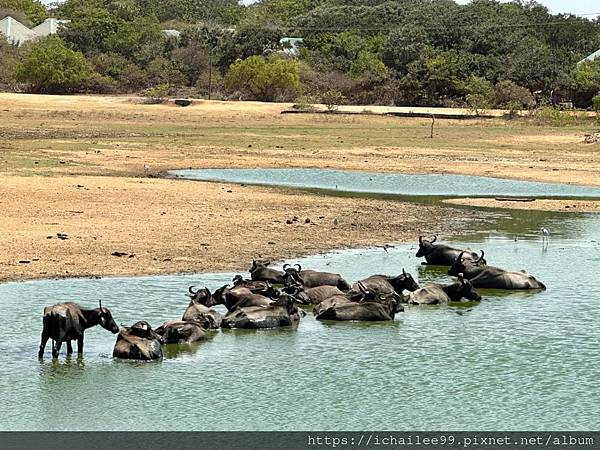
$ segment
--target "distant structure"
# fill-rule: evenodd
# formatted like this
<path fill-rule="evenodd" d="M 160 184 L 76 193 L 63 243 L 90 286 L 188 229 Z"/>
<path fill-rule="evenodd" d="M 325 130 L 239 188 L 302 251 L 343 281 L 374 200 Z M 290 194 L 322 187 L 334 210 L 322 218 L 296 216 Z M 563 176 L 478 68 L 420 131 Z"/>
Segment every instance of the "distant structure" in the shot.
<path fill-rule="evenodd" d="M 29 28 L 10 16 L 6 16 L 4 19 L 0 20 L 0 33 L 13 45 L 19 46 L 26 42 L 34 39 L 51 35 L 57 33 L 61 25 L 69 22 L 66 20 L 61 20 L 53 18 L 46 19 L 44 22 L 31 29 Z"/>
<path fill-rule="evenodd" d="M 577 65 L 579 65 L 586 62 L 590 62 L 594 61 L 599 58 L 600 58 L 600 49 L 595 52 L 589 55 L 585 58 L 578 62 Z"/>
<path fill-rule="evenodd" d="M 280 43 L 283 48 L 282 53 L 288 56 L 297 57 L 299 53 L 300 49 L 303 45 L 303 38 L 291 37 L 284 37 L 280 39 Z"/>

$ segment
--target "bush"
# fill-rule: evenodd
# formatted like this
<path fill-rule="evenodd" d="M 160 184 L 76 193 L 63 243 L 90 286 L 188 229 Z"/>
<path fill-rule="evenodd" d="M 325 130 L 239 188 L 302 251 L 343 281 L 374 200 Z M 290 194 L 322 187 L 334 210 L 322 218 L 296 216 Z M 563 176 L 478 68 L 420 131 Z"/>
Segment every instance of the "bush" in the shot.
<path fill-rule="evenodd" d="M 596 113 L 600 113 L 600 91 L 599 93 L 595 95 L 592 99 L 593 109 Z"/>
<path fill-rule="evenodd" d="M 465 93 L 465 99 L 469 108 L 473 109 L 477 115 L 478 110 L 492 108 L 494 101 L 494 86 L 487 80 L 481 77 L 471 76 L 464 83 L 463 89 Z"/>
<path fill-rule="evenodd" d="M 16 80 L 29 84 L 32 92 L 55 93 L 69 93 L 86 91 L 91 89 L 102 90 L 111 84 L 110 80 L 95 72 L 90 62 L 86 60 L 83 54 L 69 49 L 60 38 L 54 36 L 35 41 L 26 50 L 22 61 L 16 66 Z"/>
<path fill-rule="evenodd" d="M 8 43 L 0 35 L 0 85 L 8 86 L 13 85 L 16 81 L 17 52 L 16 48 Z"/>
<path fill-rule="evenodd" d="M 293 98 L 300 86 L 299 75 L 299 64 L 295 61 L 274 56 L 267 59 L 260 56 L 252 56 L 244 60 L 239 60 L 232 64 L 225 78 L 225 88 L 229 93 L 239 92 L 243 98 L 264 101 L 284 100 Z"/>
<path fill-rule="evenodd" d="M 337 111 L 340 105 L 347 103 L 347 100 L 343 93 L 337 90 L 330 90 L 325 92 L 322 97 L 322 101 L 330 112 Z"/>
<path fill-rule="evenodd" d="M 146 97 L 145 104 L 157 104 L 164 103 L 168 97 L 172 94 L 175 88 L 172 84 L 165 83 L 147 89 L 142 92 L 142 96 Z"/>
<path fill-rule="evenodd" d="M 532 94 L 529 90 L 509 80 L 503 80 L 496 84 L 494 94 L 496 107 L 508 109 L 512 112 L 532 105 L 534 101 Z"/>

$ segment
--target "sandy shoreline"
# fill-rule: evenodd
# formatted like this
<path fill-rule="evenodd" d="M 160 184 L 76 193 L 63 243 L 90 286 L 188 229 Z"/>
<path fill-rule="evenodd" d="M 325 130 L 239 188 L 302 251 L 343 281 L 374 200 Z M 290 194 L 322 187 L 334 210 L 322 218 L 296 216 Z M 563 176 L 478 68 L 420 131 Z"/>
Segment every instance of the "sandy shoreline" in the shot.
<path fill-rule="evenodd" d="M 419 234 L 458 232 L 489 216 L 483 209 L 457 215 L 452 208 L 424 207 L 402 202 L 346 197 L 328 197 L 285 189 L 196 182 L 158 178 L 165 170 L 183 168 L 315 167 L 378 172 L 425 173 L 451 173 L 600 186 L 600 146 L 581 143 L 584 129 L 534 127 L 501 121 L 444 121 L 437 126 L 435 139 L 428 139 L 429 120 L 366 116 L 281 115 L 287 104 L 205 102 L 185 109 L 167 105 L 140 105 L 121 97 L 44 96 L 0 94 L 0 237 L 0 281 L 61 277 L 187 273 L 222 270 L 246 272 L 253 258 L 287 259 L 339 248 L 353 248 L 402 242 L 415 242 Z M 598 202 L 586 202 L 568 211 L 599 210 Z M 534 208 L 550 208 L 550 202 L 534 202 Z M 491 206 L 479 199 L 471 206 Z M 67 233 L 68 239 L 57 239 L 56 233 Z M 552 210 L 567 210 L 557 203 Z M 125 256 L 112 256 L 112 252 L 123 252 Z"/>

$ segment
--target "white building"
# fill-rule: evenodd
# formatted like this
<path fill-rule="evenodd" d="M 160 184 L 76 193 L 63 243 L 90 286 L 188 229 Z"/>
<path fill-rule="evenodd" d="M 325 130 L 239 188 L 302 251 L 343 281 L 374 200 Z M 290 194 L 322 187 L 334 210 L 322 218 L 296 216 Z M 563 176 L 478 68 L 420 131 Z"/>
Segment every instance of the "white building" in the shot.
<path fill-rule="evenodd" d="M 20 46 L 25 42 L 41 37 L 49 36 L 57 33 L 61 25 L 69 22 L 66 20 L 61 20 L 53 18 L 46 19 L 46 20 L 32 29 L 29 28 L 10 16 L 8 16 L 1 20 L 0 21 L 0 34 L 4 35 L 8 42 L 14 45 Z"/>

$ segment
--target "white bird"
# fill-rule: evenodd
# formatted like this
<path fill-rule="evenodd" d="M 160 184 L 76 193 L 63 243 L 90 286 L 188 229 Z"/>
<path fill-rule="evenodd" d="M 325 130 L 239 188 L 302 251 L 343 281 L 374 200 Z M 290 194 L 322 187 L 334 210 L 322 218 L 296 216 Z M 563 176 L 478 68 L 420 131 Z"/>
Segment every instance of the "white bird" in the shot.
<path fill-rule="evenodd" d="M 546 244 L 549 240 L 550 233 L 547 228 L 541 227 L 540 230 L 542 237 L 542 242 L 546 242 Z"/>

